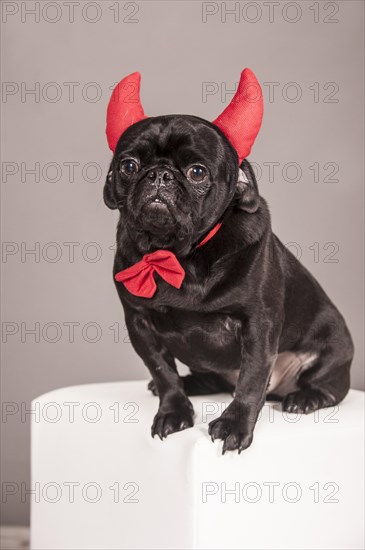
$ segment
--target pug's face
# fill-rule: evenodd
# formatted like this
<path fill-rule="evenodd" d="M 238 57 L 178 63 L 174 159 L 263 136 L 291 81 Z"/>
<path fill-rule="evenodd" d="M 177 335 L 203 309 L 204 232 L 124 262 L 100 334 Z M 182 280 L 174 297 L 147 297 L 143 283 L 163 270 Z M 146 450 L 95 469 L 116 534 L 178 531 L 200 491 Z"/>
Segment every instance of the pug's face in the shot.
<path fill-rule="evenodd" d="M 220 218 L 232 200 L 236 191 L 238 178 L 238 165 L 237 154 L 226 138 L 213 124 L 193 116 L 171 115 L 144 119 L 128 128 L 119 139 L 110 168 L 104 190 L 104 200 L 107 206 L 114 209 L 118 207 L 121 217 L 120 224 L 125 224 L 128 233 L 142 254 L 158 249 L 166 248 L 182 256 L 188 254 L 193 246 Z"/>

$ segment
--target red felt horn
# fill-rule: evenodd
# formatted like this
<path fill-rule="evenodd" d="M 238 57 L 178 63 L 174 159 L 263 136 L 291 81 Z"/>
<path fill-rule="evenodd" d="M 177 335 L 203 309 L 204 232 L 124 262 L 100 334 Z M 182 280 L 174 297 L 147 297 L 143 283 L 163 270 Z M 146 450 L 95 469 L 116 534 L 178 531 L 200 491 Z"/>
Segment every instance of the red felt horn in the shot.
<path fill-rule="evenodd" d="M 249 154 L 252 146 L 255 140 L 260 128 L 263 116 L 263 98 L 261 88 L 254 74 L 250 69 L 246 68 L 241 74 L 239 85 L 235 95 L 230 103 L 217 119 L 213 122 L 226 136 L 235 149 L 238 155 L 240 164 Z"/>
<path fill-rule="evenodd" d="M 140 100 L 140 85 L 141 77 L 140 73 L 136 72 L 122 79 L 118 85 L 114 89 L 108 105 L 107 114 L 107 120 L 106 133 L 109 146 L 112 151 L 114 151 L 121 135 L 131 125 L 145 118 L 144 112 Z"/>

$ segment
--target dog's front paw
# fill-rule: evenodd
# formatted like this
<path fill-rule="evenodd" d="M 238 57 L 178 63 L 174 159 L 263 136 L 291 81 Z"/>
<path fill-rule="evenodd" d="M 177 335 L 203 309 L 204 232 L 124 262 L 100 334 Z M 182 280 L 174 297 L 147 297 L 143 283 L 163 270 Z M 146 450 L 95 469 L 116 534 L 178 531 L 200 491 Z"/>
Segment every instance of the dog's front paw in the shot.
<path fill-rule="evenodd" d="M 282 407 L 285 412 L 300 414 L 308 414 L 322 408 L 334 406 L 334 401 L 331 397 L 326 395 L 323 393 L 316 390 L 306 389 L 305 390 L 301 390 L 288 394 L 283 401 Z"/>
<path fill-rule="evenodd" d="M 242 414 L 236 414 L 239 412 L 236 407 L 230 408 L 229 406 L 224 413 L 219 417 L 211 422 L 210 422 L 208 431 L 213 442 L 217 439 L 223 440 L 223 447 L 222 452 L 223 454 L 228 450 L 232 451 L 237 449 L 239 454 L 240 453 L 251 445 L 253 438 L 253 428 L 250 429 L 248 424 Z"/>
<path fill-rule="evenodd" d="M 151 434 L 153 438 L 157 434 L 161 440 L 171 434 L 193 426 L 193 410 L 189 403 L 189 406 L 185 406 L 179 410 L 163 411 L 159 410 L 154 419 L 151 429 Z"/>

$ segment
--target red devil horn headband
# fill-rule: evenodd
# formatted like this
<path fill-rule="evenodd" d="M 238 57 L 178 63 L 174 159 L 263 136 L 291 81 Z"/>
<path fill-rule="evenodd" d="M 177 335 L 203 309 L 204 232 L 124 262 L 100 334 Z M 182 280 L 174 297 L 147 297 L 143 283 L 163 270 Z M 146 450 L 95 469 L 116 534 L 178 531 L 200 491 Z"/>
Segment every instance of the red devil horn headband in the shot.
<path fill-rule="evenodd" d="M 240 162 L 249 155 L 261 125 L 263 114 L 263 100 L 261 88 L 253 72 L 246 68 L 242 73 L 236 94 L 230 103 L 217 119 L 213 122 L 226 136 L 236 151 Z M 108 107 L 106 133 L 110 149 L 114 151 L 121 135 L 129 126 L 145 118 L 139 95 L 141 75 L 136 72 L 126 77 L 117 85 L 112 94 Z"/>
<path fill-rule="evenodd" d="M 140 85 L 141 77 L 140 73 L 136 72 L 121 80 L 114 90 L 110 99 L 107 111 L 107 122 L 106 133 L 109 146 L 112 151 L 114 151 L 121 135 L 131 125 L 145 118 L 144 112 L 140 100 Z"/>

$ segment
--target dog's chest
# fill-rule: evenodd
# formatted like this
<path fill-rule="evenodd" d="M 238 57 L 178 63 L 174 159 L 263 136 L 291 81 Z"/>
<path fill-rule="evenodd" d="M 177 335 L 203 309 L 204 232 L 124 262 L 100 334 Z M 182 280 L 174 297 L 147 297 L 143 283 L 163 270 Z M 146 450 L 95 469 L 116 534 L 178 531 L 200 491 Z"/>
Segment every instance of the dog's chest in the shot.
<path fill-rule="evenodd" d="M 239 337 L 240 321 L 236 318 L 223 312 L 211 313 L 184 312 L 168 308 L 164 311 L 154 311 L 152 317 L 154 330 L 164 344 L 175 357 L 192 368 L 215 370 L 238 368 L 240 357 L 240 348 Z"/>

